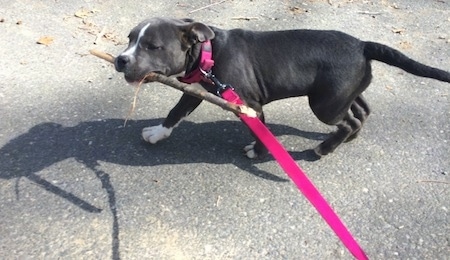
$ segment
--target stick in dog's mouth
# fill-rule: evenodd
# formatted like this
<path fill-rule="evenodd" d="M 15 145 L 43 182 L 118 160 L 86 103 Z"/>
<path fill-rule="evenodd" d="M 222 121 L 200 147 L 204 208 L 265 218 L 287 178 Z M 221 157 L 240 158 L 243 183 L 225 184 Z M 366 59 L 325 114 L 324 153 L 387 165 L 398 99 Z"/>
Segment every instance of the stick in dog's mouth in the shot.
<path fill-rule="evenodd" d="M 112 55 L 108 53 L 103 52 L 93 49 L 92 49 L 88 52 L 93 55 L 105 60 L 111 63 L 114 63 L 115 59 L 116 58 Z"/>
<path fill-rule="evenodd" d="M 174 88 L 179 90 L 185 93 L 207 101 L 220 107 L 225 110 L 231 111 L 236 114 L 245 114 L 250 117 L 257 117 L 257 112 L 251 108 L 245 105 L 239 105 L 233 104 L 215 95 L 193 85 L 182 83 L 175 79 L 166 76 L 161 73 L 157 72 L 150 72 L 139 82 L 137 88 L 135 92 L 135 96 L 132 107 L 135 107 L 138 92 L 142 84 L 156 81 Z M 88 51 L 93 55 L 114 64 L 115 57 L 111 54 L 96 50 L 93 50 Z"/>

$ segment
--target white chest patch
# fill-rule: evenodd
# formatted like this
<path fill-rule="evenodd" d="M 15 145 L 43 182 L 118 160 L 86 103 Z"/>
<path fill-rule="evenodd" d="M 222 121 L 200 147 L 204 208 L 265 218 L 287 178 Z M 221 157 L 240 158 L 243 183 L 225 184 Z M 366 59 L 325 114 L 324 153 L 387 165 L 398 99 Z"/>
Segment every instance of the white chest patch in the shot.
<path fill-rule="evenodd" d="M 120 55 L 129 56 L 134 56 L 136 50 L 139 45 L 141 39 L 144 35 L 146 30 L 150 25 L 150 23 L 148 23 L 141 29 L 138 35 L 138 37 L 136 41 L 133 46 L 132 46 L 127 50 Z"/>

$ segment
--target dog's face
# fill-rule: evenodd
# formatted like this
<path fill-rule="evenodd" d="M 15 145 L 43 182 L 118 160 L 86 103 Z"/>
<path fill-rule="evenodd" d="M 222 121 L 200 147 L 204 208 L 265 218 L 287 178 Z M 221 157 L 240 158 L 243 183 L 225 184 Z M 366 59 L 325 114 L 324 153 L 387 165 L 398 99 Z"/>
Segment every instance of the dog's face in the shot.
<path fill-rule="evenodd" d="M 153 72 L 159 73 L 168 76 L 178 74 L 184 71 L 186 64 L 187 51 L 196 43 L 203 42 L 214 38 L 214 33 L 208 26 L 187 19 L 183 20 L 159 18 L 153 18 L 142 22 L 134 28 L 132 30 L 129 35 L 129 46 L 115 59 L 115 67 L 118 72 L 124 72 L 127 82 L 132 83 L 140 82 L 148 73 Z"/>

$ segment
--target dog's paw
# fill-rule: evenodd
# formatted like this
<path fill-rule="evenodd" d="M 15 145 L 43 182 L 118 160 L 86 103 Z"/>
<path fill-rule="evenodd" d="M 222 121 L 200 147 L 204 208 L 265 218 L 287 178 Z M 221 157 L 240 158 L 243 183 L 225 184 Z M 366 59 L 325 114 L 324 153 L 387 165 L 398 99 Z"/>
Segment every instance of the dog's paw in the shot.
<path fill-rule="evenodd" d="M 314 154 L 319 158 L 320 158 L 325 155 L 321 147 L 320 146 L 320 145 L 316 147 L 313 149 Z"/>
<path fill-rule="evenodd" d="M 250 144 L 244 147 L 244 151 L 247 157 L 251 159 L 254 159 L 258 157 L 258 155 L 255 151 L 254 149 L 256 141 L 255 143 L 255 141 Z"/>
<path fill-rule="evenodd" d="M 165 139 L 165 138 L 169 137 L 173 129 L 171 128 L 167 128 L 161 125 L 160 123 L 160 125 L 149 127 L 144 128 L 142 131 L 142 136 L 144 140 L 150 143 L 154 144 L 161 140 Z"/>

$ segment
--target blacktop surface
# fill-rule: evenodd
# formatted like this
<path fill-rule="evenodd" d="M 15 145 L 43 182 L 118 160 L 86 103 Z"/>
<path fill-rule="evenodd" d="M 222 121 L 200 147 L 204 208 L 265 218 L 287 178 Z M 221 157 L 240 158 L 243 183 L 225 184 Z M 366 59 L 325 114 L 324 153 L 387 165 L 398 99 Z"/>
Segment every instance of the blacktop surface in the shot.
<path fill-rule="evenodd" d="M 241 149 L 252 140 L 248 131 L 232 114 L 205 102 L 163 142 L 151 146 L 140 139 L 142 127 L 159 124 L 179 98 L 180 92 L 156 83 L 145 85 L 139 93 L 136 108 L 125 125 L 135 91 L 110 64 L 88 54 L 90 49 L 99 49 L 116 55 L 125 48 L 130 29 L 143 19 L 158 16 L 190 18 L 223 28 L 239 27 L 257 30 L 273 30 L 305 28 L 342 30 L 361 39 L 380 42 L 397 48 L 414 59 L 450 71 L 450 0 L 331 0 L 278 1 L 260 0 L 145 1 L 94 0 L 2 1 L 0 10 L 0 259 L 349 259 L 353 258 L 326 224 L 271 157 L 261 160 L 246 159 Z M 340 216 L 371 259 L 450 259 L 450 117 L 449 84 L 414 76 L 374 61 L 374 80 L 365 95 L 373 111 L 359 137 L 318 161 L 312 161 L 308 151 L 319 143 L 333 128 L 320 123 L 312 114 L 304 97 L 271 103 L 265 109 L 268 124 Z"/>

